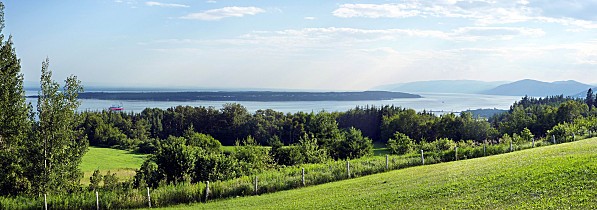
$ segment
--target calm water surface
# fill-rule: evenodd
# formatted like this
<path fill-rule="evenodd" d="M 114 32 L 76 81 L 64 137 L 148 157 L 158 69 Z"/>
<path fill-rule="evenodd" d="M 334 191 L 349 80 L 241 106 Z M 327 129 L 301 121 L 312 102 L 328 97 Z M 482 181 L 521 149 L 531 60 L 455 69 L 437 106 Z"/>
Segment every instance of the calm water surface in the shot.
<path fill-rule="evenodd" d="M 438 113 L 449 112 L 457 112 L 472 109 L 488 108 L 491 109 L 508 109 L 515 101 L 520 100 L 522 96 L 502 96 L 471 94 L 450 94 L 428 93 L 417 93 L 424 98 L 412 99 L 378 100 L 372 101 L 315 101 L 279 102 L 253 102 L 243 101 L 239 102 L 223 101 L 188 101 L 184 102 L 176 101 L 117 101 L 105 100 L 85 99 L 81 100 L 82 104 L 79 108 L 80 111 L 88 110 L 92 111 L 99 110 L 104 110 L 114 104 L 123 106 L 127 112 L 140 112 L 146 108 L 159 108 L 164 109 L 180 105 L 214 107 L 220 109 L 225 103 L 238 103 L 244 106 L 251 112 L 261 109 L 271 109 L 287 113 L 288 112 L 292 113 L 301 111 L 305 112 L 334 111 L 345 111 L 360 106 L 376 106 L 391 105 L 414 109 L 418 111 L 433 111 Z M 35 106 L 37 99 L 26 99 Z"/>

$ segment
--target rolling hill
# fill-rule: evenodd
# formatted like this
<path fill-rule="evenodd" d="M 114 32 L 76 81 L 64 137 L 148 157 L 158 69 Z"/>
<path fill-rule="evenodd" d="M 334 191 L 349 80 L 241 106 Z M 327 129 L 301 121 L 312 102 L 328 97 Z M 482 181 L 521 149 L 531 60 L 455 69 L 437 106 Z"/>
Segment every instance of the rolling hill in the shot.
<path fill-rule="evenodd" d="M 511 83 L 501 85 L 492 89 L 482 92 L 483 94 L 494 95 L 522 96 L 526 95 L 531 96 L 542 97 L 556 95 L 560 95 L 569 96 L 578 94 L 580 92 L 585 92 L 593 86 L 571 80 L 567 81 L 545 82 L 535 80 L 525 79 L 527 80 L 522 80 Z"/>
<path fill-rule="evenodd" d="M 494 82 L 489 82 L 470 80 L 437 80 L 433 81 L 422 81 L 384 85 L 372 88 L 374 90 L 397 91 L 404 92 L 427 93 L 457 93 L 474 94 L 489 90 L 503 84 L 506 84 L 507 82 L 500 81 Z"/>
<path fill-rule="evenodd" d="M 523 209 L 597 209 L 597 203 L 597 149 L 597 138 L 543 147 L 481 158 L 409 168 L 337 182 L 258 196 L 246 197 L 214 201 L 203 204 L 181 205 L 163 209 L 442 209 L 508 209 L 512 208 Z"/>

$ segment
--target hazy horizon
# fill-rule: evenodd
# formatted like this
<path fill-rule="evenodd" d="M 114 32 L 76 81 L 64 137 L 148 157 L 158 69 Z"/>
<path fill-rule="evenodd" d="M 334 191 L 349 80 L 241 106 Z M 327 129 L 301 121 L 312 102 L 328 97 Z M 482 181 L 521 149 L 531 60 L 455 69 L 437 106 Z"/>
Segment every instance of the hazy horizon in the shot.
<path fill-rule="evenodd" d="M 442 80 L 512 81 L 531 79 L 549 82 L 574 80 L 587 84 L 597 84 L 597 12 L 597 1 L 532 1 L 444 0 L 434 1 L 412 0 L 390 1 L 381 0 L 364 3 L 360 1 L 290 1 L 168 0 L 152 1 L 130 0 L 102 0 L 76 1 L 5 1 L 5 26 L 2 34 L 11 35 L 27 81 L 38 80 L 42 61 L 48 56 L 55 80 L 60 81 L 73 73 L 87 86 L 163 87 L 221 89 L 364 90 L 383 85 L 419 81 Z"/>

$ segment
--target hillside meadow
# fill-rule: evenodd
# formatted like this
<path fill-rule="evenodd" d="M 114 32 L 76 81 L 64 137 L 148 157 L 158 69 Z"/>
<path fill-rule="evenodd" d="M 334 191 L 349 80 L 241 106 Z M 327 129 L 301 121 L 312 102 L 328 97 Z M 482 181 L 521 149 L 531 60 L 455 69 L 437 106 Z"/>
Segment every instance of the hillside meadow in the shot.
<path fill-rule="evenodd" d="M 407 168 L 353 179 L 257 196 L 235 198 L 190 205 L 180 205 L 161 209 L 332 209 L 441 209 L 508 209 L 517 208 L 558 209 L 562 208 L 581 209 L 597 209 L 597 151 L 597 137 L 585 140 L 543 147 L 487 157 Z"/>
<path fill-rule="evenodd" d="M 95 170 L 99 170 L 103 176 L 109 171 L 115 174 L 121 180 L 128 180 L 133 178 L 137 169 L 141 166 L 147 155 L 141 154 L 136 154 L 128 151 L 109 148 L 93 147 L 89 147 L 89 151 L 83 156 L 80 168 L 84 175 L 80 183 L 84 185 L 89 185 L 91 176 Z"/>

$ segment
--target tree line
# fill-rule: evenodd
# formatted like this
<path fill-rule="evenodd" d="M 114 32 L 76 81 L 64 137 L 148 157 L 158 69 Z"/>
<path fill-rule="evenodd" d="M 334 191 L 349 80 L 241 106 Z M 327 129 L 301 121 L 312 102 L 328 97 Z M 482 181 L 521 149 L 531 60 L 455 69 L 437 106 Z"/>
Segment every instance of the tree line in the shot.
<path fill-rule="evenodd" d="M 437 148 L 432 151 L 449 150 L 457 145 L 469 147 L 487 142 L 530 142 L 532 138 L 553 135 L 564 138 L 576 130 L 563 127 L 567 123 L 578 125 L 596 115 L 583 100 L 559 96 L 542 98 L 525 97 L 512 105 L 509 111 L 487 119 L 474 117 L 470 112 L 440 115 L 392 106 L 376 106 L 359 107 L 343 112 L 282 113 L 269 109 L 250 113 L 240 104 L 226 104 L 222 108 L 179 106 L 166 109 L 148 108 L 139 113 L 96 111 L 80 113 L 82 121 L 81 127 L 92 145 L 117 147 L 152 154 L 137 173 L 136 186 L 157 186 L 167 183 L 211 181 L 255 174 L 276 167 L 358 158 L 371 155 L 374 142 L 387 145 L 393 153 L 402 154 L 421 149 Z M 222 150 L 221 145 L 236 145 L 233 150 Z"/>

